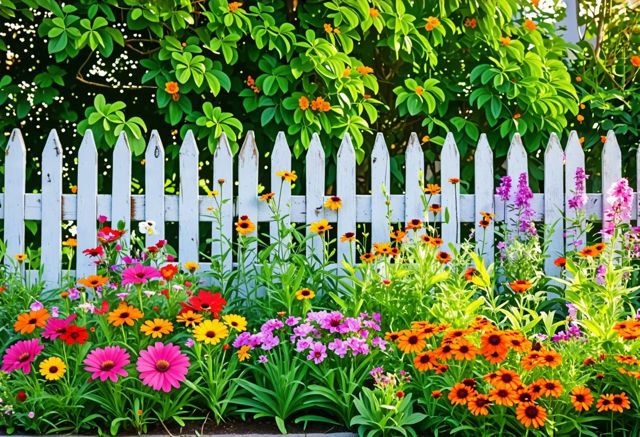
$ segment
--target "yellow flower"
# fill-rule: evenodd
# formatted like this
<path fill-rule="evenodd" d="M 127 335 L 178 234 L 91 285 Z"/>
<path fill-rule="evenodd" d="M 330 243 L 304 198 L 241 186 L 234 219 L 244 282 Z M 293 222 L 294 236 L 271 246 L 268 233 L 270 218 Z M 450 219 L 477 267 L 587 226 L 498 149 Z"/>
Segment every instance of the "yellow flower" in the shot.
<path fill-rule="evenodd" d="M 194 261 L 188 261 L 184 263 L 184 268 L 190 272 L 194 272 L 200 268 L 199 263 Z"/>
<path fill-rule="evenodd" d="M 341 208 L 342 206 L 342 200 L 340 197 L 336 196 L 331 196 L 324 204 L 325 208 L 327 208 L 331 210 L 337 210 Z"/>
<path fill-rule="evenodd" d="M 295 171 L 279 171 L 275 173 L 277 174 L 276 175 L 282 178 L 282 180 L 289 182 L 294 182 L 296 181 L 298 176 L 297 175 Z"/>
<path fill-rule="evenodd" d="M 511 38 L 507 37 L 502 37 L 499 39 L 502 45 L 503 44 L 505 46 L 509 46 L 511 42 Z"/>
<path fill-rule="evenodd" d="M 242 2 L 231 2 L 233 3 L 229 3 L 228 8 L 229 12 L 233 12 L 240 8 L 242 6 Z"/>
<path fill-rule="evenodd" d="M 243 215 L 238 218 L 238 220 L 235 224 L 237 232 L 242 235 L 247 235 L 255 231 L 257 226 L 253 223 L 247 215 Z"/>
<path fill-rule="evenodd" d="M 203 317 L 201 314 L 194 312 L 190 310 L 180 314 L 176 318 L 177 321 L 186 325 L 184 326 L 191 327 L 195 326 L 202 321 Z"/>
<path fill-rule="evenodd" d="M 25 254 L 21 253 L 22 254 L 17 254 L 15 255 L 15 259 L 20 263 L 21 263 L 27 260 L 28 258 L 29 257 Z"/>
<path fill-rule="evenodd" d="M 206 344 L 217 344 L 229 335 L 228 327 L 218 320 L 205 320 L 205 321 L 196 326 L 193 331 L 195 339 Z"/>
<path fill-rule="evenodd" d="M 247 345 L 243 345 L 237 352 L 237 355 L 240 362 L 244 361 L 250 358 L 251 356 L 249 352 L 251 351 L 251 346 Z"/>
<path fill-rule="evenodd" d="M 313 299 L 315 296 L 315 292 L 307 288 L 305 288 L 298 290 L 295 294 L 297 300 L 306 300 Z"/>
<path fill-rule="evenodd" d="M 64 362 L 58 357 L 53 356 L 45 360 L 40 363 L 39 367 L 39 371 L 41 375 L 45 377 L 45 379 L 51 381 L 55 381 L 61 379 L 64 375 L 66 371 L 66 366 Z"/>
<path fill-rule="evenodd" d="M 222 316 L 222 318 L 227 325 L 239 332 L 245 331 L 247 326 L 247 322 L 245 318 L 239 315 L 231 314 Z"/>
<path fill-rule="evenodd" d="M 173 332 L 173 324 L 167 320 L 157 318 L 153 320 L 149 320 L 145 321 L 140 330 L 147 336 L 152 336 L 152 338 L 160 338 L 164 335 L 166 335 Z"/>
<path fill-rule="evenodd" d="M 415 91 L 416 94 L 420 96 L 422 96 L 424 91 L 424 88 L 421 86 L 416 86 Z"/>
<path fill-rule="evenodd" d="M 69 238 L 63 242 L 62 245 L 68 247 L 77 247 L 77 239 L 73 238 Z"/>
<path fill-rule="evenodd" d="M 273 192 L 268 192 L 270 193 L 261 194 L 263 195 L 259 196 L 259 200 L 263 201 L 267 201 L 272 199 L 275 197 L 275 193 Z"/>
<path fill-rule="evenodd" d="M 367 75 L 374 72 L 373 68 L 366 66 L 360 66 L 356 68 L 357 72 L 363 75 Z"/>
<path fill-rule="evenodd" d="M 431 31 L 441 24 L 438 18 L 431 16 L 427 18 L 427 21 L 425 25 L 425 29 L 428 31 Z"/>
<path fill-rule="evenodd" d="M 376 18 L 374 17 L 379 17 L 380 14 L 378 9 L 374 8 L 370 8 L 369 13 L 370 16 Z"/>
<path fill-rule="evenodd" d="M 310 225 L 310 231 L 314 233 L 321 234 L 322 234 L 327 231 L 333 229 L 333 228 L 326 219 L 322 219 L 316 222 L 315 222 Z"/>

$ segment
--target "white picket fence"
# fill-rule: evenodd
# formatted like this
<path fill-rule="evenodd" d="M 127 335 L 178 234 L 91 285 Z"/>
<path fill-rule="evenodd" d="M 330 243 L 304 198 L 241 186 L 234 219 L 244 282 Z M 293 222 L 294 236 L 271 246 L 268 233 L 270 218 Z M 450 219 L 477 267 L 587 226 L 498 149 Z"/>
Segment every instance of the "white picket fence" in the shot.
<path fill-rule="evenodd" d="M 63 149 L 55 130 L 51 131 L 42 153 L 42 193 L 25 193 L 27 153 L 20 129 L 13 129 L 5 153 L 5 190 L 0 196 L 0 216 L 4 221 L 4 238 L 7 248 L 5 263 L 14 262 L 12 257 L 25 251 L 25 220 L 41 220 L 43 278 L 50 286 L 59 282 L 61 273 L 62 221 L 76 220 L 78 252 L 96 246 L 97 216 L 104 215 L 114 226 L 122 219 L 130 230 L 132 222 L 150 220 L 156 222 L 156 233 L 145 238 L 150 246 L 165 236 L 165 222 L 179 221 L 179 262 L 198 260 L 199 222 L 211 222 L 214 240 L 220 237 L 210 211 L 214 204 L 214 198 L 199 193 L 199 164 L 198 148 L 191 132 L 186 135 L 179 153 L 179 195 L 165 195 L 165 156 L 161 139 L 156 131 L 152 132 L 145 155 L 144 195 L 131 195 L 131 152 L 125 135 L 121 134 L 113 152 L 111 195 L 97 193 L 98 155 L 92 133 L 87 130 L 78 153 L 77 194 L 64 193 L 62 181 Z M 371 194 L 357 194 L 356 189 L 356 161 L 354 148 L 349 135 L 345 135 L 338 150 L 336 193 L 343 201 L 342 209 L 332 211 L 325 209 L 325 155 L 318 136 L 314 134 L 306 154 L 305 195 L 291 195 L 290 185 L 282 183 L 276 172 L 291 169 L 292 156 L 284 134 L 279 133 L 271 156 L 271 187 L 266 190 L 276 192 L 276 200 L 292 223 L 311 223 L 326 217 L 337 229 L 337 235 L 356 231 L 358 223 L 371 223 L 369 242 L 389 242 L 389 226 L 423 217 L 422 193 L 425 164 L 422 146 L 415 132 L 410 135 L 406 152 L 406 193 L 390 195 L 391 218 L 387 219 L 387 199 L 382 188 L 389 190 L 391 177 L 389 152 L 382 134 L 377 134 L 371 158 Z M 441 224 L 441 235 L 446 243 L 458 244 L 461 240 L 460 223 L 476 223 L 476 238 L 486 237 L 484 257 L 489 264 L 494 260 L 494 224 L 482 230 L 478 223 L 481 212 L 494 212 L 496 222 L 513 219 L 513 214 L 494 193 L 494 171 L 492 150 L 485 135 L 481 135 L 475 154 L 475 173 L 474 194 L 460 194 L 459 187 L 447 181 L 460 176 L 460 159 L 454 136 L 449 133 L 440 155 L 440 182 L 443 193 L 433 196 L 431 202 L 449 210 L 450 221 Z M 533 194 L 534 221 L 554 225 L 550 239 L 550 257 L 544 267 L 549 274 L 558 273 L 553 261 L 571 246 L 571 238 L 564 238 L 564 213 L 570 217 L 574 212 L 564 206 L 575 190 L 575 168 L 584 167 L 585 156 L 576 133 L 572 131 L 564 151 L 556 135 L 551 136 L 544 155 L 544 193 Z M 259 155 L 253 132 L 249 131 L 237 158 L 237 196 L 233 199 L 234 161 L 226 136 L 221 136 L 213 161 L 213 166 L 204 170 L 213 180 L 224 179 L 220 196 L 225 202 L 221 209 L 224 236 L 232 236 L 236 216 L 247 215 L 255 222 L 273 222 L 268 205 L 258 199 Z M 602 187 L 608 187 L 621 176 L 621 153 L 615 134 L 609 131 L 602 155 Z M 517 133 L 511 142 L 506 161 L 506 173 L 512 177 L 515 192 L 518 176 L 528 171 L 527 154 Z M 601 218 L 604 204 L 601 193 L 588 194 L 587 213 Z M 88 257 L 79 255 L 76 262 L 76 275 L 80 277 L 95 273 L 95 267 Z M 337 242 L 338 260 L 350 255 L 352 244 Z M 321 257 L 320 245 L 310 241 L 307 251 Z M 212 255 L 228 249 L 216 241 L 211 247 Z M 233 268 L 233 259 L 226 257 L 225 269 Z M 274 242 L 277 230 L 272 224 L 270 233 Z M 439 214 L 436 220 L 441 221 L 445 214 Z M 638 210 L 634 201 L 634 218 Z"/>

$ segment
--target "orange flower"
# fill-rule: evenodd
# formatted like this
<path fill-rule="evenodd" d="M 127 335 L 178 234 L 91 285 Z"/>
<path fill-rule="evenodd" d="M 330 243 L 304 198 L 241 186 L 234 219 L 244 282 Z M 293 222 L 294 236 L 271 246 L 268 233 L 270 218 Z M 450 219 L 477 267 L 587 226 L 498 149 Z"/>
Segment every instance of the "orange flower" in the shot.
<path fill-rule="evenodd" d="M 563 392 L 563 388 L 560 382 L 556 380 L 550 380 L 542 379 L 537 381 L 541 386 L 541 395 L 546 396 L 558 398 Z"/>
<path fill-rule="evenodd" d="M 497 388 L 503 388 L 508 389 L 514 391 L 522 384 L 520 377 L 517 373 L 511 370 L 505 369 L 499 369 L 496 373 L 495 378 L 490 382 Z"/>
<path fill-rule="evenodd" d="M 90 288 L 96 288 L 104 285 L 108 282 L 107 278 L 100 275 L 91 275 L 81 279 L 77 281 L 80 284 Z"/>
<path fill-rule="evenodd" d="M 478 222 L 479 226 L 485 229 L 489 227 L 491 223 L 491 221 L 483 218 Z"/>
<path fill-rule="evenodd" d="M 233 3 L 229 3 L 228 8 L 229 12 L 233 12 L 240 8 L 242 5 L 242 3 L 240 2 L 231 2 Z"/>
<path fill-rule="evenodd" d="M 505 46 L 509 46 L 511 42 L 511 38 L 507 37 L 501 37 L 499 40 L 501 44 Z"/>
<path fill-rule="evenodd" d="M 159 269 L 162 276 L 165 280 L 170 280 L 178 273 L 178 269 L 176 265 L 172 264 L 167 264 Z"/>
<path fill-rule="evenodd" d="M 596 407 L 598 412 L 608 411 L 612 409 L 613 399 L 613 395 L 609 394 L 601 394 L 597 402 Z"/>
<path fill-rule="evenodd" d="M 453 178 L 449 178 L 448 181 L 449 183 L 454 184 L 454 185 L 459 183 L 460 182 L 460 178 L 455 178 L 455 177 Z"/>
<path fill-rule="evenodd" d="M 452 389 L 448 396 L 449 399 L 453 405 L 463 405 L 467 404 L 470 399 L 474 397 L 476 391 L 461 383 L 457 383 Z"/>
<path fill-rule="evenodd" d="M 561 268 L 566 266 L 566 258 L 564 257 L 559 257 L 554 260 L 554 264 L 559 267 L 561 267 Z"/>
<path fill-rule="evenodd" d="M 538 428 L 544 425 L 547 415 L 546 410 L 542 407 L 533 403 L 522 403 L 517 406 L 516 412 L 516 416 L 519 421 L 527 428 L 531 427 Z"/>
<path fill-rule="evenodd" d="M 310 104 L 309 99 L 305 96 L 301 96 L 298 101 L 299 107 L 300 109 L 304 111 L 308 109 Z"/>
<path fill-rule="evenodd" d="M 441 397 L 442 397 L 442 392 L 439 390 L 433 390 L 431 394 L 431 396 L 433 399 L 437 399 Z"/>
<path fill-rule="evenodd" d="M 464 26 L 468 28 L 475 29 L 477 26 L 477 21 L 475 18 L 471 17 L 467 18 L 466 18 L 464 22 Z"/>
<path fill-rule="evenodd" d="M 407 233 L 399 229 L 395 230 L 390 233 L 390 238 L 397 242 L 401 242 L 406 237 Z"/>
<path fill-rule="evenodd" d="M 444 242 L 441 237 L 431 237 L 430 241 L 429 242 L 430 245 L 437 248 L 441 246 Z"/>
<path fill-rule="evenodd" d="M 409 230 L 417 230 L 422 228 L 422 221 L 419 219 L 411 219 L 408 224 L 407 222 L 406 229 Z"/>
<path fill-rule="evenodd" d="M 440 21 L 437 17 L 429 16 L 426 21 L 425 28 L 427 31 L 431 31 L 440 25 Z"/>
<path fill-rule="evenodd" d="M 238 218 L 238 220 L 235 224 L 235 228 L 237 232 L 241 235 L 248 235 L 256 230 L 256 226 L 250 219 L 247 215 L 243 215 Z"/>
<path fill-rule="evenodd" d="M 341 237 L 341 242 L 351 242 L 355 241 L 355 233 L 353 232 L 345 232 Z"/>
<path fill-rule="evenodd" d="M 428 208 L 429 212 L 434 213 L 432 214 L 436 215 L 441 212 L 442 209 L 441 205 L 437 204 L 430 204 Z"/>
<path fill-rule="evenodd" d="M 484 356 L 486 354 L 490 354 L 493 352 L 504 352 L 506 355 L 507 349 L 507 340 L 505 336 L 499 331 L 493 331 L 483 334 L 481 337 L 481 350 Z"/>
<path fill-rule="evenodd" d="M 376 256 L 373 253 L 369 252 L 367 253 L 365 253 L 360 256 L 360 260 L 365 263 L 371 263 L 375 260 Z"/>
<path fill-rule="evenodd" d="M 47 320 L 50 316 L 48 310 L 42 307 L 41 309 L 27 313 L 20 314 L 14 324 L 14 330 L 23 334 L 29 334 L 33 333 L 36 328 L 44 328 Z"/>
<path fill-rule="evenodd" d="M 516 403 L 518 399 L 517 393 L 513 390 L 505 388 L 495 388 L 489 391 L 489 399 L 497 405 L 510 407 Z"/>
<path fill-rule="evenodd" d="M 443 264 L 445 264 L 449 263 L 452 259 L 451 255 L 446 252 L 442 251 L 439 251 L 436 256 L 436 260 Z"/>
<path fill-rule="evenodd" d="M 631 407 L 630 402 L 625 392 L 620 393 L 611 395 L 612 403 L 610 407 L 611 411 L 622 413 L 624 409 L 630 409 Z"/>
<path fill-rule="evenodd" d="M 404 331 L 400 336 L 398 340 L 398 348 L 404 353 L 417 353 L 422 351 L 426 345 L 425 335 L 420 332 L 416 331 Z"/>
<path fill-rule="evenodd" d="M 366 66 L 360 66 L 356 68 L 357 72 L 363 75 L 367 75 L 374 72 L 373 68 Z"/>
<path fill-rule="evenodd" d="M 453 354 L 455 359 L 459 361 L 466 360 L 473 360 L 478 352 L 476 347 L 468 340 L 461 340 L 452 345 Z"/>
<path fill-rule="evenodd" d="M 524 26 L 525 28 L 530 31 L 534 31 L 537 27 L 536 25 L 532 20 L 528 19 L 526 21 L 525 19 Z"/>
<path fill-rule="evenodd" d="M 263 194 L 259 197 L 259 200 L 263 201 L 267 201 L 272 199 L 275 197 L 275 193 L 274 192 L 271 192 Z"/>
<path fill-rule="evenodd" d="M 143 317 L 143 313 L 137 308 L 133 306 L 129 305 L 124 302 L 121 302 L 118 308 L 110 312 L 107 318 L 108 322 L 114 326 L 118 327 L 126 324 L 129 326 L 134 326 L 135 321 Z"/>
<path fill-rule="evenodd" d="M 468 401 L 467 406 L 469 410 L 473 415 L 478 416 L 480 415 L 485 416 L 489 414 L 488 406 L 490 406 L 491 402 L 487 396 L 483 394 L 477 394 Z"/>
<path fill-rule="evenodd" d="M 330 33 L 332 33 L 333 29 L 332 25 L 330 23 L 326 23 L 323 25 L 325 32 Z"/>
<path fill-rule="evenodd" d="M 510 288 L 516 293 L 523 293 L 530 289 L 532 285 L 528 280 L 524 280 L 520 279 L 509 283 Z"/>
<path fill-rule="evenodd" d="M 584 248 L 578 253 L 579 256 L 584 257 L 593 257 L 599 255 L 599 254 L 596 249 L 592 246 L 588 246 Z"/>
<path fill-rule="evenodd" d="M 594 399 L 591 393 L 591 390 L 585 387 L 574 387 L 572 391 L 570 396 L 572 405 L 573 405 L 576 411 L 585 411 L 589 410 L 592 404 Z"/>
<path fill-rule="evenodd" d="M 344 69 L 343 72 L 342 76 L 345 77 L 349 77 L 351 74 L 351 68 L 348 67 Z"/>
<path fill-rule="evenodd" d="M 323 233 L 330 230 L 334 228 L 329 224 L 329 223 L 327 219 L 322 219 L 318 221 L 311 224 L 309 229 L 311 233 L 316 233 L 320 235 L 325 234 Z"/>
<path fill-rule="evenodd" d="M 427 184 L 426 188 L 424 189 L 425 193 L 427 193 L 431 195 L 436 195 L 440 193 L 441 191 L 441 189 L 439 185 L 437 184 Z"/>
<path fill-rule="evenodd" d="M 423 352 L 415 356 L 413 361 L 416 369 L 421 372 L 429 370 L 433 370 L 438 363 L 437 362 L 436 355 L 430 351 L 426 351 L 428 352 Z"/>
<path fill-rule="evenodd" d="M 325 208 L 327 208 L 331 210 L 337 210 L 341 208 L 342 206 L 342 199 L 338 196 L 330 196 L 324 204 Z"/>
<path fill-rule="evenodd" d="M 579 114 L 578 114 L 576 118 L 579 123 L 582 123 L 584 120 L 585 119 L 583 115 Z"/>
<path fill-rule="evenodd" d="M 315 111 L 326 112 L 330 110 L 331 106 L 329 102 L 324 100 L 324 98 L 320 97 L 315 98 L 311 103 L 311 109 Z"/>
<path fill-rule="evenodd" d="M 178 83 L 174 81 L 170 81 L 165 84 L 165 91 L 170 94 L 173 95 L 178 93 L 179 91 L 179 87 Z"/>
<path fill-rule="evenodd" d="M 470 267 L 466 269 L 464 275 L 465 280 L 470 281 L 468 282 L 472 281 L 472 280 L 475 275 L 477 271 L 474 267 Z"/>
<path fill-rule="evenodd" d="M 633 55 L 632 57 L 631 55 L 630 61 L 633 66 L 637 68 L 640 68 L 640 55 Z"/>
<path fill-rule="evenodd" d="M 416 86 L 415 88 L 415 92 L 418 96 L 422 96 L 424 91 L 424 88 L 421 86 Z"/>
<path fill-rule="evenodd" d="M 380 16 L 379 10 L 375 8 L 370 8 L 369 13 L 370 16 L 375 18 Z"/>
<path fill-rule="evenodd" d="M 542 365 L 554 368 L 561 364 L 562 360 L 561 354 L 555 351 L 551 350 L 544 350 L 540 352 L 540 357 L 538 361 Z"/>

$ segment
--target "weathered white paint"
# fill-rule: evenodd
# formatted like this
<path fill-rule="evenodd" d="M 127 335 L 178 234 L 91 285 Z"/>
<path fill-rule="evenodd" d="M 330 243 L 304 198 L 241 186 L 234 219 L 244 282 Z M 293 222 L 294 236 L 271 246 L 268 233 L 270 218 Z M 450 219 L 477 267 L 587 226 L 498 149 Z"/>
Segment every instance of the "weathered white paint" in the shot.
<path fill-rule="evenodd" d="M 458 245 L 460 241 L 460 201 L 459 197 L 460 191 L 460 183 L 459 185 L 460 171 L 459 152 L 452 133 L 448 133 L 441 154 L 441 163 L 443 163 L 441 168 L 442 210 L 441 214 L 444 215 L 442 225 L 442 236 L 446 248 L 450 244 Z"/>
<path fill-rule="evenodd" d="M 85 134 L 78 153 L 78 171 L 76 217 L 77 235 L 77 247 L 76 266 L 76 272 L 79 277 L 95 274 L 96 268 L 93 259 L 82 255 L 82 251 L 97 246 L 98 193 L 97 184 L 98 167 L 97 160 L 97 150 L 91 129 L 87 130 Z"/>
<path fill-rule="evenodd" d="M 48 212 L 42 215 L 41 238 L 43 279 L 47 287 L 55 288 L 60 282 L 62 259 L 61 247 L 62 241 L 62 229 L 61 225 L 62 217 L 62 174 L 63 152 L 56 130 L 52 130 L 49 135 L 42 154 L 42 211 Z"/>
<path fill-rule="evenodd" d="M 233 232 L 233 158 L 231 150 L 226 134 L 222 133 L 214 155 L 213 166 L 213 190 L 220 191 L 214 202 L 220 209 L 220 225 L 214 222 L 212 225 L 212 256 L 221 256 L 225 254 L 222 264 L 223 270 L 227 272 L 231 271 L 233 260 L 232 253 L 230 252 Z"/>
<path fill-rule="evenodd" d="M 323 240 L 319 235 L 310 233 L 309 225 L 325 217 L 324 199 L 325 177 L 325 156 L 323 148 L 318 135 L 314 132 L 306 156 L 306 164 L 305 179 L 307 236 L 310 237 L 307 241 L 306 254 L 308 259 L 313 262 L 324 262 Z M 336 214 L 340 214 L 340 209 Z"/>
<path fill-rule="evenodd" d="M 494 193 L 494 184 L 493 153 L 487 139 L 486 134 L 481 134 L 475 154 L 475 166 L 474 170 L 475 184 L 475 204 L 473 221 L 475 222 L 475 238 L 477 242 L 477 252 L 483 257 L 484 261 L 487 266 L 493 263 L 494 259 L 494 220 L 491 220 L 488 226 L 483 227 L 479 224 L 483 213 L 495 214 Z"/>
<path fill-rule="evenodd" d="M 153 130 L 145 153 L 145 174 L 144 219 L 146 221 L 151 221 L 155 223 L 155 232 L 146 235 L 145 240 L 147 247 L 154 245 L 160 240 L 165 239 L 165 196 L 164 192 L 165 178 L 165 152 L 159 135 L 157 130 Z M 143 205 L 134 204 L 134 209 L 140 208 Z"/>
<path fill-rule="evenodd" d="M 179 246 L 178 248 L 180 262 L 199 261 L 199 219 L 196 213 L 199 209 L 199 193 L 198 176 L 199 154 L 195 139 L 192 132 L 190 130 L 185 137 L 179 153 L 179 193 L 178 197 L 179 201 L 178 211 L 179 221 Z"/>
<path fill-rule="evenodd" d="M 355 243 L 345 242 L 340 241 L 343 235 L 350 232 L 356 233 L 357 216 L 358 210 L 356 204 L 356 162 L 355 151 L 349 134 L 347 132 L 343 138 L 337 154 L 337 168 L 336 193 L 342 199 L 343 205 L 337 216 L 337 236 L 338 240 L 337 247 L 338 266 L 344 261 L 351 262 L 355 261 Z"/>
<path fill-rule="evenodd" d="M 390 162 L 389 153 L 383 135 L 379 132 L 376 137 L 374 146 L 371 157 L 371 206 L 372 216 L 376 214 L 376 220 L 371 223 L 371 243 L 382 243 L 390 241 L 390 221 L 387 215 L 387 198 L 390 194 Z"/>
<path fill-rule="evenodd" d="M 5 264 L 11 265 L 16 263 L 15 255 L 24 253 L 25 247 L 25 229 L 24 225 L 25 215 L 26 164 L 26 149 L 22 135 L 19 129 L 14 129 L 11 134 L 5 153 L 5 182 L 4 209 L 5 213 L 4 218 L 4 227 L 5 229 L 4 238 L 6 246 Z"/>
<path fill-rule="evenodd" d="M 563 239 L 564 225 L 562 218 L 564 212 L 563 159 L 563 151 L 557 135 L 552 134 L 545 151 L 544 162 L 544 211 L 545 237 L 549 244 L 547 252 L 548 257 L 545 260 L 545 273 L 556 276 L 560 274 L 560 268 L 554 264 L 554 260 L 559 256 L 564 255 L 564 243 Z"/>
<path fill-rule="evenodd" d="M 121 132 L 116 143 L 113 154 L 112 193 L 112 204 L 110 220 L 112 228 L 118 228 L 119 222 L 124 222 L 124 227 L 128 232 L 122 237 L 125 242 L 129 242 L 130 238 L 131 225 L 130 220 L 131 212 L 131 177 L 132 173 L 131 152 L 125 132 Z"/>
<path fill-rule="evenodd" d="M 425 214 L 423 202 L 424 188 L 424 154 L 419 140 L 417 135 L 414 131 L 410 136 L 405 154 L 405 224 L 416 218 L 423 220 L 425 219 Z M 409 233 L 410 237 L 415 237 L 424 233 L 424 228 L 415 233 L 413 232 Z"/>

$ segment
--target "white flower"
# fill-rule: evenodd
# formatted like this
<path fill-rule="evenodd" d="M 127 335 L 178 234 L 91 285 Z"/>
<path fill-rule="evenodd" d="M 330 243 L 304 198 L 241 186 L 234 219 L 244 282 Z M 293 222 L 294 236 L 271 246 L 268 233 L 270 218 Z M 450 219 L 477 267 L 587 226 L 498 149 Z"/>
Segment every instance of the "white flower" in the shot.
<path fill-rule="evenodd" d="M 68 228 L 68 230 L 69 234 L 74 237 L 77 235 L 77 227 L 78 226 L 74 225 Z"/>
<path fill-rule="evenodd" d="M 155 222 L 151 220 L 146 220 L 148 221 L 143 221 L 139 223 L 138 227 L 139 231 L 141 234 L 152 235 L 155 233 Z"/>

